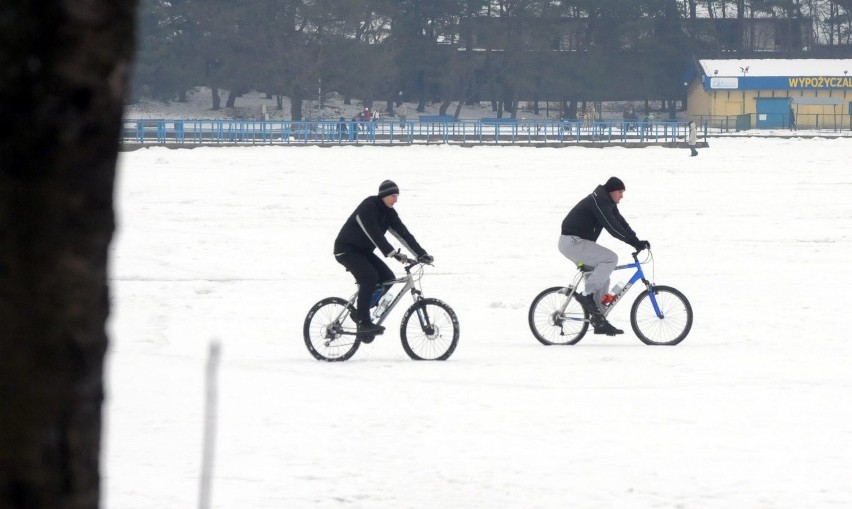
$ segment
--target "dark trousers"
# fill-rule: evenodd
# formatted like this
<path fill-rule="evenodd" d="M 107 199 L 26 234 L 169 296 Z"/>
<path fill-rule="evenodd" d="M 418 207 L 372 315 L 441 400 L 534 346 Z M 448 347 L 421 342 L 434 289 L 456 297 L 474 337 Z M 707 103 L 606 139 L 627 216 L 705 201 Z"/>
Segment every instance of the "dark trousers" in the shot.
<path fill-rule="evenodd" d="M 335 248 L 335 259 L 353 274 L 359 287 L 357 300 L 355 317 L 356 321 L 364 323 L 369 322 L 369 315 L 370 301 L 377 284 L 395 279 L 395 275 L 387 265 L 374 253 L 365 253 L 350 251 L 342 251 Z"/>

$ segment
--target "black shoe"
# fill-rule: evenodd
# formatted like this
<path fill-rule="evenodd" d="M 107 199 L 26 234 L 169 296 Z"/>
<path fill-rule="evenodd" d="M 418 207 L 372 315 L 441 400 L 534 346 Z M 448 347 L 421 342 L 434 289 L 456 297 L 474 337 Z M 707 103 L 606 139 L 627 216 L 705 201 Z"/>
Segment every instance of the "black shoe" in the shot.
<path fill-rule="evenodd" d="M 623 330 L 618 329 L 608 322 L 609 321 L 604 320 L 602 324 L 596 325 L 594 327 L 594 334 L 605 334 L 608 336 L 614 336 L 619 334 L 623 334 Z"/>
<path fill-rule="evenodd" d="M 369 334 L 371 335 L 359 335 L 358 338 L 362 343 L 368 344 L 372 343 L 375 338 L 375 335 Z"/>
<path fill-rule="evenodd" d="M 366 337 L 369 336 L 373 336 L 383 334 L 385 328 L 380 325 L 374 324 L 368 321 L 366 322 L 358 323 L 357 328 L 357 332 L 359 337 L 365 342 L 369 343 L 372 339 L 368 340 L 370 341 L 364 341 Z"/>

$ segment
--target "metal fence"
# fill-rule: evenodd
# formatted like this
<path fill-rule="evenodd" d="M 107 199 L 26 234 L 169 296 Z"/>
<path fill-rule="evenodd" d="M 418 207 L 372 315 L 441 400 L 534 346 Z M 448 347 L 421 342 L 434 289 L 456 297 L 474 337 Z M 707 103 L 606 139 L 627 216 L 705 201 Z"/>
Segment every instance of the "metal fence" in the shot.
<path fill-rule="evenodd" d="M 419 144 L 530 144 L 576 144 L 589 145 L 602 144 L 635 145 L 685 143 L 688 127 L 685 121 L 638 121 L 604 120 L 582 121 L 495 119 L 429 121 L 429 117 L 422 117 L 420 121 L 343 122 L 330 120 L 294 121 L 129 119 L 123 121 L 122 139 L 125 144 L 147 145 L 166 144 L 188 145 L 283 144 L 337 145 L 360 144 L 404 145 Z M 760 115 L 747 114 L 734 116 L 703 116 L 696 119 L 699 129 L 699 141 L 705 142 L 708 137 L 776 132 L 780 130 L 803 131 L 818 135 L 852 135 L 852 118 L 849 114 L 827 115 L 796 115 L 794 125 L 790 124 L 788 115 L 770 114 Z"/>
<path fill-rule="evenodd" d="M 682 141 L 687 131 L 686 122 L 565 121 L 518 120 L 512 119 L 490 119 L 447 121 L 364 122 L 346 121 L 261 121 L 205 120 L 127 119 L 123 122 L 122 138 L 125 143 L 144 144 L 379 144 L 523 144 L 618 143 L 661 144 Z"/>

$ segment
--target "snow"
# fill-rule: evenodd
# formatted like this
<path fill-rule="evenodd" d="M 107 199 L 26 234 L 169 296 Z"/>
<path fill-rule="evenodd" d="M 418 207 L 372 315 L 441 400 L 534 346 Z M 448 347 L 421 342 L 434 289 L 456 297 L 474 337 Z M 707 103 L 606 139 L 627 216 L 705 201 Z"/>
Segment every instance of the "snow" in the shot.
<path fill-rule="evenodd" d="M 137 150 L 120 155 L 116 197 L 119 226 L 110 257 L 112 302 L 103 460 L 103 508 L 182 508 L 197 505 L 201 469 L 205 362 L 211 341 L 222 347 L 212 501 L 215 508 L 361 507 L 366 508 L 649 508 L 755 508 L 848 507 L 852 502 L 852 429 L 849 425 L 852 347 L 844 325 L 852 243 L 852 175 L 847 167 L 852 139 L 716 139 L 694 159 L 683 149 L 475 147 L 258 147 Z M 309 307 L 326 296 L 350 296 L 354 281 L 332 257 L 332 242 L 347 215 L 387 177 L 401 186 L 398 209 L 407 226 L 436 260 L 423 279 L 424 294 L 447 301 L 457 312 L 462 330 L 458 348 L 447 362 L 411 362 L 400 345 L 398 327 L 407 300 L 390 315 L 387 332 L 343 363 L 316 362 L 302 341 L 302 324 Z M 680 289 L 690 300 L 696 316 L 690 335 L 677 347 L 645 347 L 629 328 L 629 307 L 640 288 L 633 288 L 609 319 L 626 333 L 616 338 L 587 335 L 577 346 L 545 347 L 534 339 L 526 323 L 529 303 L 542 288 L 566 283 L 574 271 L 557 250 L 560 222 L 572 205 L 613 174 L 628 186 L 620 208 L 637 233 L 653 243 L 653 280 Z M 600 240 L 626 260 L 631 249 L 604 234 Z"/>
<path fill-rule="evenodd" d="M 702 67 L 705 75 L 713 77 L 718 70 L 718 77 L 743 77 L 742 68 L 748 68 L 747 77 L 796 77 L 821 76 L 842 77 L 847 76 L 849 71 L 852 71 L 852 59 L 702 59 L 698 61 Z"/>

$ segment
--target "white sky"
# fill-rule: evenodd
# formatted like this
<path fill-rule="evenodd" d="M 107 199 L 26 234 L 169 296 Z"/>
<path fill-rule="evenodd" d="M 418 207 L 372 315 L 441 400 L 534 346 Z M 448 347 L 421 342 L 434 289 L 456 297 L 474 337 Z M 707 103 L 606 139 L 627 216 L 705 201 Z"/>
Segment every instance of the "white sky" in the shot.
<path fill-rule="evenodd" d="M 849 507 L 852 502 L 852 429 L 849 425 L 852 343 L 846 335 L 847 290 L 852 284 L 852 177 L 847 166 L 852 140 L 740 138 L 715 140 L 694 159 L 683 149 L 476 147 L 290 147 L 147 149 L 121 155 L 116 195 L 119 226 L 111 257 L 112 301 L 103 464 L 105 509 L 196 507 L 201 453 L 203 375 L 208 344 L 215 339 L 222 344 L 213 507 L 243 509 L 326 507 L 385 508 L 645 508 L 649 507 L 752 508 Z M 425 295 L 443 299 L 457 311 L 462 329 L 459 347 L 447 363 L 419 363 L 408 360 L 399 343 L 398 323 L 406 307 L 399 306 L 387 321 L 388 332 L 341 364 L 315 362 L 303 345 L 302 324 L 310 305 L 329 295 L 349 296 L 354 281 L 332 258 L 332 242 L 347 215 L 387 177 L 401 186 L 400 216 L 437 262 L 422 281 Z M 576 347 L 545 347 L 536 342 L 527 326 L 527 307 L 540 289 L 566 283 L 573 270 L 557 250 L 560 222 L 572 205 L 613 174 L 628 187 L 620 209 L 637 233 L 653 243 L 655 281 L 682 290 L 696 311 L 692 333 L 677 347 L 647 347 L 633 335 L 628 318 L 636 287 L 609 318 L 627 333 L 616 338 L 587 335 Z M 604 234 L 601 240 L 625 259 L 630 249 Z"/>

